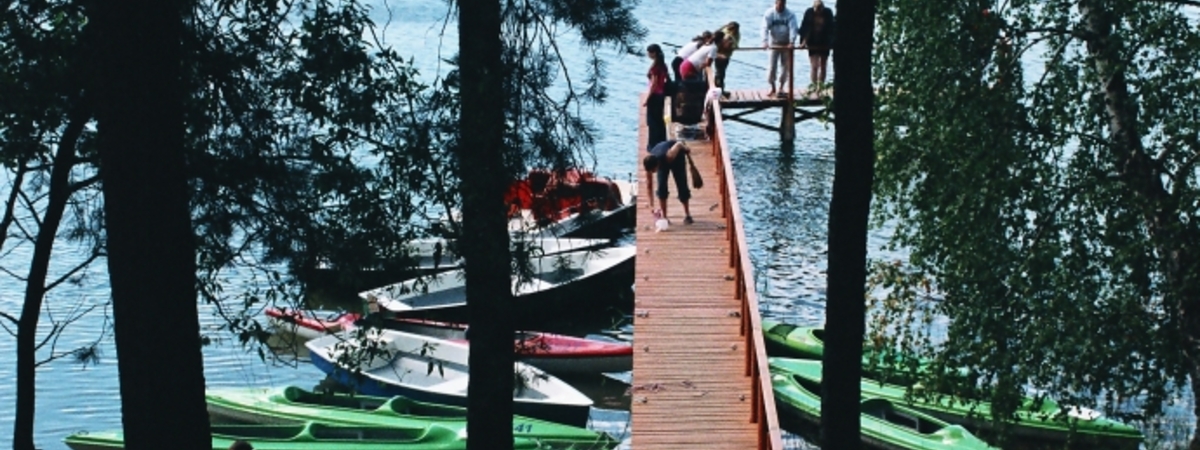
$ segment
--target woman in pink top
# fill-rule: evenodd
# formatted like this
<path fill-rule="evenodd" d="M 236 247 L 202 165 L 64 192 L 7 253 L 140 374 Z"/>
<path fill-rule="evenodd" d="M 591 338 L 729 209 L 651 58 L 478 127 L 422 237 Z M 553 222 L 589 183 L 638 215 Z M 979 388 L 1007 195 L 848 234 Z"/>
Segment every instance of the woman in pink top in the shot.
<path fill-rule="evenodd" d="M 652 60 L 652 64 L 647 73 L 649 84 L 648 92 L 644 103 L 648 136 L 647 150 L 666 140 L 666 130 L 664 116 L 665 87 L 668 80 L 668 72 L 664 55 L 660 46 L 656 44 L 650 44 L 647 48 L 647 56 Z"/>
<path fill-rule="evenodd" d="M 704 69 L 711 65 L 716 58 L 718 45 L 724 42 L 724 33 L 719 31 L 712 35 L 712 39 L 702 47 L 697 50 L 686 58 L 681 65 L 681 75 L 684 80 L 693 80 L 702 79 L 704 75 Z"/>

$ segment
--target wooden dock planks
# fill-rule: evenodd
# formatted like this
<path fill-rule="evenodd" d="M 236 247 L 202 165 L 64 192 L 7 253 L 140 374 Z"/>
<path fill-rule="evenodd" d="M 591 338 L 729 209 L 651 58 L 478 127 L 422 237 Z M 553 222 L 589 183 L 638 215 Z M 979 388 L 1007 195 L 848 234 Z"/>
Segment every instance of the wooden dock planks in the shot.
<path fill-rule="evenodd" d="M 786 98 L 780 98 L 774 95 L 769 95 L 766 89 L 759 90 L 731 90 L 729 97 L 724 97 L 721 101 L 722 108 L 727 110 L 778 107 L 782 107 L 786 102 Z M 815 92 L 810 93 L 805 89 L 797 89 L 795 93 L 796 105 L 803 107 L 824 106 L 824 99 Z M 830 95 L 832 90 L 830 89 L 824 95 Z"/>
<path fill-rule="evenodd" d="M 742 335 L 741 302 L 735 298 L 734 279 L 717 181 L 716 161 L 709 141 L 688 141 L 694 160 L 706 183 L 703 189 L 692 189 L 691 211 L 695 224 L 683 225 L 683 210 L 676 197 L 674 182 L 670 182 L 669 210 L 672 224 L 666 232 L 655 232 L 646 188 L 647 174 L 639 170 L 639 182 L 636 241 L 638 252 L 635 271 L 634 358 L 631 417 L 632 447 L 637 450 L 664 449 L 746 449 L 759 447 L 758 425 L 753 422 L 752 378 L 747 374 L 746 336 Z M 646 128 L 640 126 L 637 163 L 645 156 Z"/>

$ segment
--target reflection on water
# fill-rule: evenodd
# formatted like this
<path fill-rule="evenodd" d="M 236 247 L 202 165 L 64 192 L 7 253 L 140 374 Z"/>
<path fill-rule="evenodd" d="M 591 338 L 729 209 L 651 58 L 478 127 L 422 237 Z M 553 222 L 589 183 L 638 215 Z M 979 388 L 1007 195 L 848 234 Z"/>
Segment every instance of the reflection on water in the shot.
<path fill-rule="evenodd" d="M 747 244 L 755 271 L 755 281 L 763 316 L 801 324 L 821 324 L 824 316 L 825 264 L 828 207 L 833 172 L 832 139 L 810 131 L 809 138 L 797 140 L 793 145 L 775 144 L 770 146 L 736 147 L 732 157 L 737 186 L 745 219 Z M 809 121 L 797 127 L 811 128 Z"/>

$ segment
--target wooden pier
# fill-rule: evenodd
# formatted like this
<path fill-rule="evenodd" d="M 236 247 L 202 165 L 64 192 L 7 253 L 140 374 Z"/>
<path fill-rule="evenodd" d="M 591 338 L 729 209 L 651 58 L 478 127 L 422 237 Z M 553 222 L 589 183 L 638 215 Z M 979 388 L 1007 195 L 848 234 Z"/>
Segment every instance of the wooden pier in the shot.
<path fill-rule="evenodd" d="M 673 222 L 667 231 L 657 233 L 645 188 L 647 174 L 640 169 L 637 212 L 634 326 L 634 358 L 631 417 L 632 447 L 636 450 L 663 449 L 783 449 L 765 352 L 752 266 L 749 259 L 742 216 L 737 197 L 721 112 L 723 102 L 716 102 L 709 113 L 712 135 L 706 140 L 686 141 L 705 183 L 702 189 L 692 189 L 690 207 L 695 224 L 683 225 L 683 212 L 674 191 L 668 200 Z M 636 147 L 639 169 L 646 137 L 644 116 Z"/>

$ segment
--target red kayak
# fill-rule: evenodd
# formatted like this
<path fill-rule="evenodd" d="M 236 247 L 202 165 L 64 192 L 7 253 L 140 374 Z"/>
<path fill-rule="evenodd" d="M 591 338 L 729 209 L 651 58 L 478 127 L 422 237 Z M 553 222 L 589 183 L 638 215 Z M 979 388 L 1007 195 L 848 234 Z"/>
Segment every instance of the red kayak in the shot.
<path fill-rule="evenodd" d="M 514 341 L 515 351 L 521 361 L 538 367 L 553 374 L 567 374 L 619 372 L 632 370 L 632 346 L 626 343 L 610 342 L 551 333 L 520 331 Z M 314 313 L 294 310 L 285 311 L 275 308 L 267 308 L 266 313 L 277 326 L 294 333 L 298 336 L 309 339 L 353 328 L 354 324 L 361 316 L 354 312 L 323 318 Z M 392 318 L 386 328 L 450 340 L 466 342 L 467 328 L 465 324 L 405 318 Z"/>

